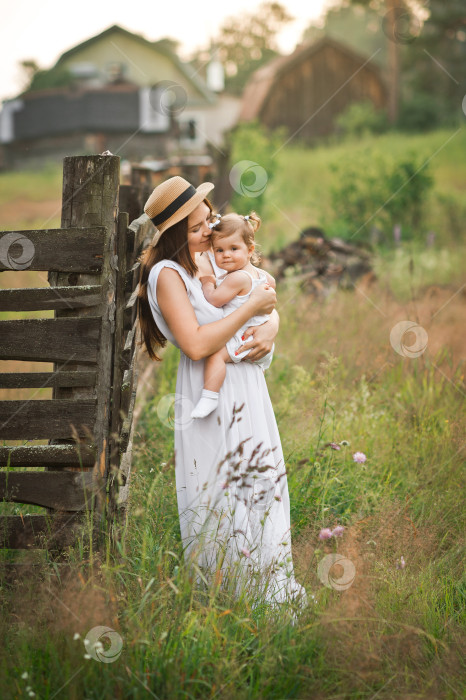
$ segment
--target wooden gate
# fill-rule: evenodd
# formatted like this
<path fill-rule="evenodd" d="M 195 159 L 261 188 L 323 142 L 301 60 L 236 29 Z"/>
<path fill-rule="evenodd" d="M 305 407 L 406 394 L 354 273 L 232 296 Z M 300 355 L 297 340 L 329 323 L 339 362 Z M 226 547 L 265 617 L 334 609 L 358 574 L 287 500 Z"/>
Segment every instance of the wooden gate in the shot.
<path fill-rule="evenodd" d="M 73 543 L 91 513 L 94 534 L 121 522 L 121 515 L 125 514 L 131 465 L 133 414 L 137 385 L 136 305 L 134 292 L 139 278 L 138 256 L 154 234 L 153 224 L 144 214 L 129 224 L 129 215 L 139 216 L 148 193 L 147 188 L 119 185 L 119 156 L 78 156 L 64 159 L 61 229 L 0 232 L 0 270 L 40 270 L 48 272 L 49 288 L 0 289 L 0 312 L 53 310 L 55 317 L 0 320 L 0 359 L 53 363 L 53 372 L 0 372 L 0 389 L 52 388 L 52 399 L 0 400 L 0 497 L 3 501 L 43 506 L 46 514 L 16 515 L 2 513 L 0 517 L 0 547 L 12 549 L 45 548 L 54 551 Z M 12 445 L 8 441 L 39 441 L 49 443 Z"/>

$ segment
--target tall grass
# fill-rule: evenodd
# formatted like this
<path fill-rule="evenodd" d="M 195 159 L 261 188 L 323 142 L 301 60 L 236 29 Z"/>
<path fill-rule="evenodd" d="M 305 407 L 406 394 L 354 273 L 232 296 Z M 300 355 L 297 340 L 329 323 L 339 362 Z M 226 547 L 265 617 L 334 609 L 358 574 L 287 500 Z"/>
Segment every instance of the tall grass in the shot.
<path fill-rule="evenodd" d="M 407 696 L 453 698 L 461 689 L 461 643 L 464 620 L 464 584 L 462 560 L 463 502 L 460 488 L 464 441 L 462 427 L 464 408 L 463 367 L 454 347 L 409 360 L 395 354 L 388 340 L 390 326 L 401 312 L 398 302 L 380 289 L 370 289 L 372 301 L 386 316 L 354 292 L 340 291 L 321 305 L 300 293 L 286 306 L 288 289 L 282 288 L 281 329 L 274 361 L 266 376 L 282 439 L 290 488 L 293 550 L 296 577 L 318 601 L 300 614 L 298 624 L 292 626 L 289 611 L 253 610 L 247 598 L 235 599 L 217 585 L 195 586 L 194 572 L 185 566 L 179 532 L 171 429 L 159 420 L 157 405 L 163 397 L 175 391 L 178 350 L 169 346 L 157 371 L 157 392 L 147 397 L 137 428 L 128 520 L 114 554 L 107 546 L 97 553 L 85 537 L 63 563 L 46 562 L 40 570 L 40 585 L 31 586 L 24 574 L 4 584 L 2 633 L 5 653 L 1 660 L 6 697 L 17 697 L 28 684 L 41 697 L 123 697 L 277 698 L 338 697 L 358 698 Z M 103 664 L 84 657 L 83 637 L 98 624 L 113 628 L 123 640 L 123 650 L 116 662 Z M 353 584 L 342 592 L 325 586 L 316 571 L 321 558 L 335 551 L 352 561 L 357 573 Z M 344 537 L 323 542 L 317 538 L 320 528 L 345 525 Z M 367 454 L 367 463 L 356 463 L 351 456 L 358 450 Z M 416 303 L 420 314 L 431 301 L 418 297 Z M 429 327 L 429 343 L 436 341 L 435 321 Z M 458 296 L 448 304 L 460 309 Z M 397 568 L 403 556 L 406 568 Z"/>
<path fill-rule="evenodd" d="M 0 173 L 0 206 L 17 200 L 20 206 L 21 201 L 40 202 L 60 197 L 62 184 L 62 167 L 61 163 L 53 164 L 48 162 L 41 170 L 6 172 Z"/>
<path fill-rule="evenodd" d="M 462 490 L 464 455 L 464 355 L 461 334 L 464 323 L 464 275 L 457 257 L 448 248 L 427 250 L 411 245 L 375 258 L 376 284 L 336 290 L 320 302 L 303 294 L 291 279 L 278 286 L 281 326 L 274 359 L 266 377 L 281 436 L 290 491 L 293 555 L 296 577 L 316 598 L 293 625 L 289 610 L 254 609 L 247 598 L 234 599 L 217 582 L 195 585 L 196 572 L 185 565 L 179 531 L 172 431 L 157 415 L 158 402 L 175 391 L 178 350 L 168 346 L 161 364 L 155 366 L 156 390 L 146 394 L 135 434 L 128 518 L 113 550 L 107 541 L 97 550 L 88 533 L 59 560 L 39 556 L 29 563 L 8 553 L 9 566 L 1 566 L 1 697 L 80 698 L 335 698 L 460 697 L 464 682 L 464 512 Z M 282 150 L 283 163 L 295 163 L 287 178 L 273 180 L 274 201 L 298 226 L 310 225 L 309 211 L 325 204 L 326 154 L 323 149 L 306 152 Z M 414 360 L 396 354 L 389 341 L 391 328 L 403 318 L 418 321 L 429 333 L 426 351 Z M 88 658 L 83 638 L 100 624 L 114 629 L 124 646 L 112 664 Z M 356 568 L 354 583 L 342 590 L 324 585 L 317 568 L 327 554 L 339 553 Z M 274 243 L 297 237 L 292 225 L 284 229 L 282 214 L 276 209 L 269 228 Z M 448 158 L 465 175 L 457 156 L 446 148 L 435 157 L 439 168 L 447 167 Z M 340 524 L 346 528 L 342 537 L 321 542 L 318 531 Z M 403 150 L 404 144 L 389 135 L 376 143 Z M 297 194 L 297 184 L 305 173 L 312 187 Z M 333 582 L 337 582 L 345 564 L 332 567 Z M 352 459 L 357 450 L 368 455 L 365 464 Z M 423 136 L 441 146 L 443 134 Z"/>

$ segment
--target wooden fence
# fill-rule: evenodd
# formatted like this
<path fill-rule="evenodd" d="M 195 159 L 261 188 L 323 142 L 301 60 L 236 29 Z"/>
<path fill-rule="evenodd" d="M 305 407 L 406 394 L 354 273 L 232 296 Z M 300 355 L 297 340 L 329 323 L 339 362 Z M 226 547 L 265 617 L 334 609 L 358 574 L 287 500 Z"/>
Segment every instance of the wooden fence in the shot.
<path fill-rule="evenodd" d="M 9 319 L 0 321 L 0 359 L 53 363 L 53 372 L 0 372 L 0 389 L 53 388 L 52 399 L 0 400 L 0 497 L 2 501 L 43 506 L 45 514 L 1 514 L 0 519 L 0 547 L 11 549 L 38 548 L 60 551 L 75 540 L 92 513 L 95 533 L 105 531 L 108 524 L 120 523 L 126 509 L 131 463 L 134 405 L 137 387 L 137 327 L 135 290 L 139 277 L 138 255 L 151 239 L 155 230 L 151 221 L 142 212 L 150 184 L 119 186 L 119 156 L 78 156 L 64 159 L 61 229 L 0 232 L 0 271 L 25 269 L 48 271 L 49 288 L 0 289 L 0 312 L 54 310 L 54 318 Z M 12 442 L 41 441 L 48 444 L 7 444 Z"/>

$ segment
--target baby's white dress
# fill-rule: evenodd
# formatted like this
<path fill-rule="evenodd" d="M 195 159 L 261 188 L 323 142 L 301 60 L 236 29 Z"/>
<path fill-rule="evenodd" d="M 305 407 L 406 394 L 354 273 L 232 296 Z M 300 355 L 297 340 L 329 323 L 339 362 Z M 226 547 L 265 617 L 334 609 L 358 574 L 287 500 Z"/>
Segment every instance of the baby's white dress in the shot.
<path fill-rule="evenodd" d="M 219 568 L 223 574 L 222 586 L 227 582 L 233 585 L 235 594 L 246 591 L 252 607 L 261 602 L 282 603 L 295 599 L 301 606 L 307 603 L 306 590 L 295 580 L 291 552 L 289 491 L 280 438 L 263 371 L 259 365 L 248 360 L 237 363 L 226 363 L 226 376 L 219 393 L 218 407 L 200 422 L 189 415 L 201 396 L 204 379 L 204 360 L 193 361 L 180 350 L 180 354 L 175 395 L 163 398 L 162 415 L 169 400 L 174 403 L 175 455 L 175 477 L 181 536 L 186 562 L 197 565 L 209 582 Z M 200 282 L 175 261 L 163 260 L 154 265 L 148 276 L 148 297 L 153 316 L 160 330 L 171 343 L 178 346 L 161 313 L 157 301 L 157 281 L 160 272 L 165 266 L 176 270 L 182 278 L 200 326 L 223 318 L 223 310 L 212 305 L 205 299 Z M 229 567 L 234 569 L 233 576 L 227 576 Z"/>
<path fill-rule="evenodd" d="M 230 340 L 226 343 L 226 347 L 232 362 L 239 362 L 249 354 L 250 349 L 246 350 L 235 356 L 235 351 L 243 344 L 242 335 L 247 328 L 260 325 L 269 320 L 269 315 L 264 314 L 262 315 L 256 315 L 250 318 Z M 255 278 L 248 271 L 243 270 L 250 277 L 252 284 L 251 288 L 248 293 L 241 295 L 237 295 L 230 301 L 223 305 L 223 316 L 225 317 L 233 312 L 248 300 L 253 290 L 258 286 L 267 282 L 267 276 L 262 270 L 258 270 L 259 278 Z M 261 359 L 253 361 L 257 364 L 261 366 L 264 371 L 269 368 L 272 361 L 275 345 L 273 345 L 271 351 Z M 228 273 L 215 266 L 217 285 L 218 286 L 225 280 Z M 214 256 L 209 251 L 209 256 L 213 265 L 215 262 Z M 219 275 L 217 271 L 224 274 Z"/>

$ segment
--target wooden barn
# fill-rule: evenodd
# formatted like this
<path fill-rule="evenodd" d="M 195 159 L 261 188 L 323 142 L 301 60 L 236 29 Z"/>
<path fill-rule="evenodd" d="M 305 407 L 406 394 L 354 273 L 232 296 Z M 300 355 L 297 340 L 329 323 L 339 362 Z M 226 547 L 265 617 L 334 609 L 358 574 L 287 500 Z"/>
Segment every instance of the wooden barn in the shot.
<path fill-rule="evenodd" d="M 289 136 L 311 144 L 316 138 L 333 133 L 335 117 L 351 103 L 367 99 L 371 100 L 377 109 L 385 109 L 387 105 L 387 89 L 378 67 L 366 57 L 356 53 L 351 49 L 328 37 L 318 41 L 299 45 L 291 55 L 278 57 L 256 71 L 246 85 L 243 95 L 239 121 L 257 120 L 265 126 L 271 128 L 286 126 L 289 131 Z"/>

